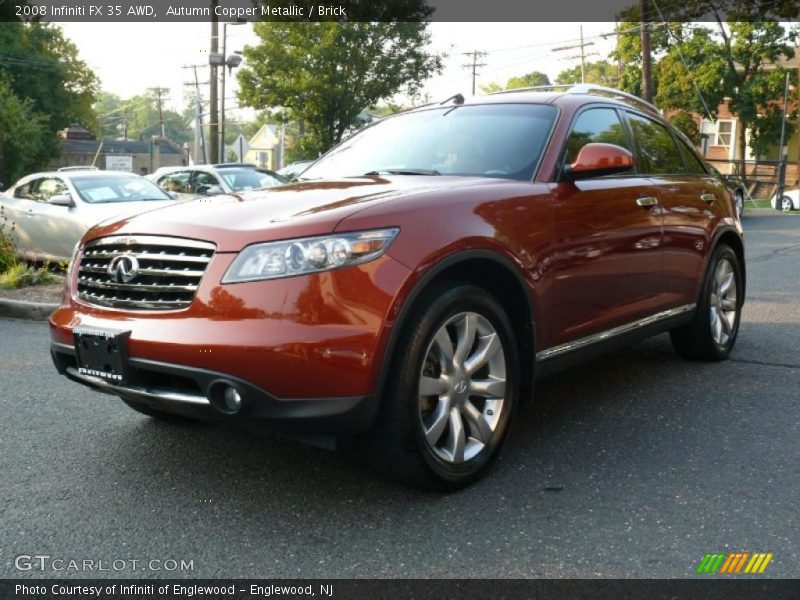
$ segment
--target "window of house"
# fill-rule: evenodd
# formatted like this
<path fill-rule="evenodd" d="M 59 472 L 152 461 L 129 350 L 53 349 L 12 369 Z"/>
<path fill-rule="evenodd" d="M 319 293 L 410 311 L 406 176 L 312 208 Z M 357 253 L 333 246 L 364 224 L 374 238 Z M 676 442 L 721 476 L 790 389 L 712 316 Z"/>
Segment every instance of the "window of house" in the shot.
<path fill-rule="evenodd" d="M 731 119 L 721 119 L 715 122 L 707 119 L 703 119 L 700 124 L 700 133 L 706 135 L 708 140 L 708 144 L 712 146 L 722 146 L 729 147 L 733 145 L 733 139 L 735 131 L 735 121 Z"/>

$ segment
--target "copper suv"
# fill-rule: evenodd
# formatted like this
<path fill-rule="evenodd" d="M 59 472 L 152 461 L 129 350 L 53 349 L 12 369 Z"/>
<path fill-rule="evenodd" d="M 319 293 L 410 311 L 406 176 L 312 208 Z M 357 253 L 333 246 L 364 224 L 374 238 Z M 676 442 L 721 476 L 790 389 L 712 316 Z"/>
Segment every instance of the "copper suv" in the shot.
<path fill-rule="evenodd" d="M 115 395 L 137 411 L 159 419 L 189 418 L 273 430 L 325 446 L 347 436 L 364 441 L 367 456 L 395 478 L 426 487 L 452 487 L 466 484 L 483 473 L 504 442 L 519 403 L 531 397 L 535 379 L 648 336 L 669 331 L 677 353 L 691 359 L 726 359 L 736 340 L 745 285 L 742 229 L 729 193 L 688 142 L 648 104 L 615 90 L 578 85 L 562 92 L 519 91 L 429 105 L 386 119 L 352 136 L 317 161 L 290 185 L 171 206 L 91 229 L 74 251 L 62 304 L 51 317 L 52 355 L 57 369 L 72 380 Z"/>

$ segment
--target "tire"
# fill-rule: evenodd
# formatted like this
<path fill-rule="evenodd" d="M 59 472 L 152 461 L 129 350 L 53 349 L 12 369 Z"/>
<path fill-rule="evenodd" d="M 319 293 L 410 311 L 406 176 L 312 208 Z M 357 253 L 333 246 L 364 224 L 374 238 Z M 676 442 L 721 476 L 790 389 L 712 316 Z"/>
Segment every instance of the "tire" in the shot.
<path fill-rule="evenodd" d="M 139 413 L 160 421 L 170 423 L 188 423 L 194 421 L 191 418 L 176 414 L 157 410 L 139 402 L 127 399 L 126 397 L 120 396 L 120 399 L 128 406 Z"/>
<path fill-rule="evenodd" d="M 426 292 L 414 306 L 395 349 L 378 419 L 367 439 L 373 464 L 393 478 L 417 487 L 439 490 L 457 489 L 474 481 L 484 474 L 506 439 L 518 400 L 520 379 L 517 344 L 511 324 L 502 306 L 482 288 L 457 282 L 451 282 Z"/>
<path fill-rule="evenodd" d="M 779 209 L 783 212 L 788 212 L 794 210 L 793 200 L 788 196 L 784 195 L 782 198 Z"/>
<path fill-rule="evenodd" d="M 671 332 L 671 340 L 674 348 L 679 355 L 687 359 L 698 360 L 717 361 L 726 359 L 734 346 L 739 328 L 743 294 L 741 268 L 736 254 L 728 245 L 720 244 L 714 251 L 711 257 L 693 320 L 686 325 Z"/>
<path fill-rule="evenodd" d="M 734 201 L 738 219 L 741 219 L 744 209 L 744 198 L 742 190 L 737 190 L 734 194 Z"/>

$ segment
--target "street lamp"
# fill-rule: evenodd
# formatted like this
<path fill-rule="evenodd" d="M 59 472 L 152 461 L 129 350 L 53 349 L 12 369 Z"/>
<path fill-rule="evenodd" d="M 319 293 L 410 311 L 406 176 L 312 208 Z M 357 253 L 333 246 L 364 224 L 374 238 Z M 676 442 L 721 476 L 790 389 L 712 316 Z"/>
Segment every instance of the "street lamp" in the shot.
<path fill-rule="evenodd" d="M 222 163 L 226 162 L 225 151 L 225 123 L 226 119 L 225 114 L 226 76 L 226 72 L 225 65 L 230 72 L 241 64 L 242 58 L 239 52 L 235 52 L 229 57 L 226 56 L 227 34 L 227 25 L 241 25 L 247 22 L 243 20 L 236 20 L 238 21 L 223 24 L 223 38 L 222 57 L 224 64 L 222 70 L 220 120 L 219 136 L 219 153 L 218 162 Z"/>

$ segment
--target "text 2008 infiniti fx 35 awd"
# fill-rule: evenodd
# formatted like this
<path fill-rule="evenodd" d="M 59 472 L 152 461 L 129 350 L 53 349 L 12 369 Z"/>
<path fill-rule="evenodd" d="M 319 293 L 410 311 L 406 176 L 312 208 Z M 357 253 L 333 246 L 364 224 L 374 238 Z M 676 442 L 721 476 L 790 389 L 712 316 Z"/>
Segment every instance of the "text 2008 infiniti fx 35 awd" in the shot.
<path fill-rule="evenodd" d="M 52 355 L 58 370 L 70 379 L 116 395 L 134 409 L 157 418 L 187 417 L 277 430 L 321 443 L 352 435 L 367 442 L 369 456 L 393 476 L 416 485 L 442 487 L 463 485 L 481 474 L 502 446 L 520 400 L 531 395 L 534 378 L 644 337 L 669 330 L 677 353 L 692 359 L 726 359 L 736 339 L 745 287 L 742 233 L 729 193 L 687 142 L 647 104 L 614 91 L 578 85 L 564 93 L 518 92 L 425 106 L 387 119 L 354 135 L 314 163 L 296 183 L 266 190 L 167 207 L 90 230 L 74 252 L 62 305 L 51 316 Z"/>

